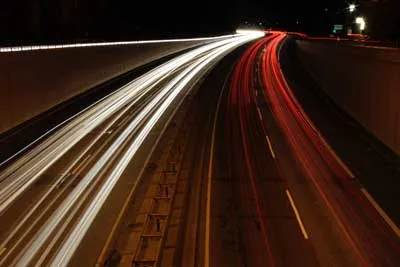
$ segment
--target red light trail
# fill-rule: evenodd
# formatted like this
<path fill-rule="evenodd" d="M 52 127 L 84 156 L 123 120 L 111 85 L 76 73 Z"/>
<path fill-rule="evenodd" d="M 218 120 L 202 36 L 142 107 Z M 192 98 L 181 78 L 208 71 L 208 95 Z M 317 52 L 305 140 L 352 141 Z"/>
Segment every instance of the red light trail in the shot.
<path fill-rule="evenodd" d="M 266 125 L 258 108 L 256 86 L 261 86 L 265 102 L 267 103 L 274 119 L 281 132 L 288 144 L 297 163 L 321 202 L 334 221 L 335 226 L 361 266 L 391 266 L 398 258 L 400 251 L 399 239 L 364 194 L 362 186 L 325 140 L 302 108 L 286 79 L 280 67 L 279 58 L 279 51 L 287 33 L 272 31 L 270 35 L 252 44 L 246 51 L 236 66 L 232 79 L 230 93 L 228 97 L 227 120 L 239 120 L 239 131 L 231 133 L 229 138 L 236 138 L 241 141 L 240 147 L 233 148 L 231 153 L 236 154 L 242 153 L 244 158 L 247 173 L 241 177 L 243 185 L 241 198 L 247 198 L 252 195 L 259 219 L 269 266 L 275 266 L 274 259 L 269 240 L 268 223 L 265 217 L 265 205 L 262 200 L 259 182 L 255 174 L 253 162 L 255 155 L 251 155 L 251 136 L 249 136 L 251 121 L 257 118 L 261 121 L 263 134 L 267 137 L 270 146 Z M 277 163 L 276 165 L 281 179 L 285 180 Z M 233 112 L 232 107 L 237 107 L 237 113 Z"/>

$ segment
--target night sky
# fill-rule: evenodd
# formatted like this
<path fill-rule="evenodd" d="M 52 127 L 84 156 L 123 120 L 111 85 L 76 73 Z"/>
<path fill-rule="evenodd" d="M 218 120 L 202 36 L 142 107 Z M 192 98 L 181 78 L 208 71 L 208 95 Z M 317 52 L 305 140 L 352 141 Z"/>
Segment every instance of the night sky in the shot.
<path fill-rule="evenodd" d="M 342 0 L 303 1 L 277 0 L 218 0 L 166 1 L 139 0 L 22 0 L 5 2 L 0 10 L 0 43 L 5 44 L 42 42 L 57 42 L 79 40 L 110 40 L 198 36 L 231 32 L 240 25 L 246 22 L 253 24 L 262 23 L 264 27 L 271 27 L 275 29 L 294 30 L 317 35 L 327 35 L 332 28 L 333 23 L 341 23 L 344 19 L 349 1 Z M 399 5 L 400 1 L 396 0 L 360 0 L 360 12 L 368 13 L 380 30 L 388 24 L 399 25 L 398 16 L 395 11 Z M 393 18 L 391 22 L 382 21 L 382 18 Z M 398 33 L 398 25 L 394 31 Z"/>

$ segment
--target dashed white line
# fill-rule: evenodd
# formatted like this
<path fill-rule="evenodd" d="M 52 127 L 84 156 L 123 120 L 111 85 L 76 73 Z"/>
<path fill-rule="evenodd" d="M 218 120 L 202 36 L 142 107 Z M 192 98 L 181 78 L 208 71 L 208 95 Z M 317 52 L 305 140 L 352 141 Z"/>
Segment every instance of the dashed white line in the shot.
<path fill-rule="evenodd" d="M 81 161 L 79 165 L 75 168 L 75 171 L 71 172 L 74 174 L 79 173 L 82 167 L 83 168 L 89 160 L 91 156 L 91 154 L 88 154 L 86 158 Z"/>
<path fill-rule="evenodd" d="M 270 151 L 273 158 L 275 159 L 276 157 L 275 153 L 272 146 L 272 143 L 268 135 L 265 135 L 268 145 Z M 263 119 L 261 111 L 259 107 L 257 107 L 257 110 L 260 121 L 263 123 Z"/>
<path fill-rule="evenodd" d="M 268 145 L 269 148 L 272 156 L 275 160 L 276 157 L 275 152 L 274 152 L 270 138 L 269 139 L 268 135 L 266 135 L 266 138 Z"/>
<path fill-rule="evenodd" d="M 303 223 L 300 216 L 298 211 L 296 207 L 293 199 L 288 189 L 286 189 L 286 194 L 288 198 L 292 208 L 294 212 L 298 223 L 300 227 L 302 233 L 305 239 L 308 239 L 308 235 Z"/>
<path fill-rule="evenodd" d="M 264 121 L 263 120 L 262 114 L 259 107 L 257 107 L 257 110 L 260 121 Z"/>

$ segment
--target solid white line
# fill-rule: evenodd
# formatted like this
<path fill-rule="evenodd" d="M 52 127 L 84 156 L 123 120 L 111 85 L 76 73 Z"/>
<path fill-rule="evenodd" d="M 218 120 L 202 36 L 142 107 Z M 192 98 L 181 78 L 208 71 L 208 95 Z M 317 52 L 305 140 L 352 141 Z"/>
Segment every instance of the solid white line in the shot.
<path fill-rule="evenodd" d="M 125 122 L 130 118 L 128 116 L 126 117 L 120 121 L 117 125 L 117 127 L 119 127 L 123 125 L 124 123 L 125 125 Z"/>
<path fill-rule="evenodd" d="M 225 80 L 221 91 L 219 97 L 217 105 L 214 116 L 213 128 L 212 133 L 211 145 L 210 149 L 209 164 L 207 180 L 207 191 L 206 214 L 206 222 L 205 227 L 206 225 L 205 234 L 205 255 L 204 266 L 209 267 L 210 265 L 210 222 L 211 199 L 211 185 L 213 166 L 214 150 L 216 130 L 216 126 L 220 107 L 220 105 L 224 90 L 229 77 L 229 74 Z"/>
<path fill-rule="evenodd" d="M 82 167 L 87 163 L 85 162 L 88 162 L 91 157 L 91 154 L 88 154 L 80 163 L 75 169 L 75 171 L 72 171 L 72 174 L 78 173 L 80 172 Z"/>
<path fill-rule="evenodd" d="M 365 195 L 368 200 L 373 206 L 385 221 L 395 233 L 399 238 L 400 236 L 400 231 L 399 227 L 395 224 L 387 214 L 379 205 L 374 199 L 368 192 L 365 188 L 361 188 L 361 192 Z"/>
<path fill-rule="evenodd" d="M 308 235 L 302 221 L 298 211 L 296 207 L 293 199 L 288 189 L 286 189 L 286 194 L 288 198 L 294 212 L 299 225 L 302 233 L 305 239 L 308 239 Z"/>

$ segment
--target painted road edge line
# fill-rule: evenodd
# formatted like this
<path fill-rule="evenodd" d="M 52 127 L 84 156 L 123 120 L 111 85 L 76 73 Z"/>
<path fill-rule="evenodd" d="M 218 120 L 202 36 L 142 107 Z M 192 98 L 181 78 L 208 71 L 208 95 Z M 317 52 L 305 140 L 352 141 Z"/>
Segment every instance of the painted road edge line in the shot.
<path fill-rule="evenodd" d="M 302 233 L 305 239 L 307 239 L 309 238 L 306 230 L 300 216 L 293 199 L 288 189 L 286 189 L 286 194 L 288 198 L 292 208 L 294 212 L 298 223 L 300 227 Z"/>
<path fill-rule="evenodd" d="M 380 215 L 395 233 L 399 238 L 400 236 L 400 230 L 399 228 L 392 220 L 387 214 L 379 205 L 374 199 L 368 192 L 365 188 L 361 188 L 360 190 L 377 211 Z"/>
<path fill-rule="evenodd" d="M 226 87 L 226 84 L 230 76 L 231 70 L 225 79 L 225 80 L 221 91 L 219 97 L 217 105 L 214 116 L 213 127 L 211 141 L 209 160 L 208 168 L 207 183 L 207 192 L 206 213 L 205 236 L 205 245 L 204 266 L 209 267 L 210 265 L 210 221 L 211 199 L 211 189 L 212 171 L 213 167 L 214 149 L 215 142 L 216 128 L 220 106 L 221 100 Z"/>

